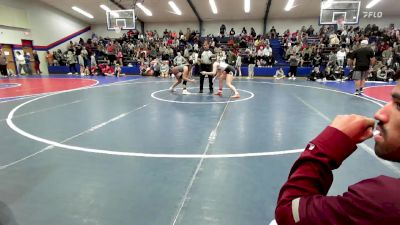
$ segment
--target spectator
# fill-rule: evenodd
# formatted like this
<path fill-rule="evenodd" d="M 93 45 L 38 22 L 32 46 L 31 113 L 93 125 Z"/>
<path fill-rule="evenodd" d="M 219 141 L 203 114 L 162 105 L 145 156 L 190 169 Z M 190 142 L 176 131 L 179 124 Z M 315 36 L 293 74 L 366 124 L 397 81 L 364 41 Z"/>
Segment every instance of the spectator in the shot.
<path fill-rule="evenodd" d="M 240 54 L 238 52 L 237 55 L 235 65 L 236 69 L 238 72 L 239 77 L 242 77 L 241 64 L 242 66 L 242 58 Z"/>
<path fill-rule="evenodd" d="M 82 56 L 84 60 L 84 66 L 87 67 L 89 63 L 89 53 L 86 48 L 87 47 L 82 47 L 81 54 L 82 52 Z"/>
<path fill-rule="evenodd" d="M 268 45 L 267 44 L 263 51 L 263 55 L 266 57 L 272 56 L 272 48 Z"/>
<path fill-rule="evenodd" d="M 3 76 L 8 76 L 7 67 L 7 57 L 4 53 L 2 49 L 0 47 L 0 74 Z"/>
<path fill-rule="evenodd" d="M 54 64 L 54 56 L 51 52 L 47 51 L 46 54 L 47 52 L 46 57 L 48 65 L 49 66 L 53 66 Z"/>
<path fill-rule="evenodd" d="M 40 60 L 36 50 L 33 51 L 34 65 L 35 71 L 37 75 L 40 75 L 42 73 L 40 69 Z"/>
<path fill-rule="evenodd" d="M 340 40 L 338 38 L 336 34 L 333 34 L 329 36 L 330 41 L 329 42 L 330 46 L 338 46 L 340 44 Z"/>
<path fill-rule="evenodd" d="M 120 65 L 120 64 L 117 63 L 115 66 L 114 71 L 114 76 L 117 77 L 123 76 L 125 74 L 122 74 L 122 69 Z"/>
<path fill-rule="evenodd" d="M 197 50 L 195 51 L 191 50 L 190 53 L 189 60 L 189 64 L 193 66 L 193 74 L 198 75 L 200 71 L 199 59 L 199 55 Z"/>
<path fill-rule="evenodd" d="M 382 57 L 384 65 L 386 65 L 390 66 L 392 63 L 393 53 L 393 49 L 394 48 L 390 47 L 389 48 L 383 51 L 382 53 Z"/>
<path fill-rule="evenodd" d="M 314 67 L 313 71 L 312 72 L 307 79 L 307 80 L 314 81 L 326 81 L 325 77 L 323 75 L 320 71 L 320 68 L 318 67 Z"/>
<path fill-rule="evenodd" d="M 95 53 L 92 53 L 91 57 L 90 58 L 90 66 L 92 67 L 97 66 L 97 63 Z"/>
<path fill-rule="evenodd" d="M 254 39 L 257 35 L 254 28 L 252 26 L 251 29 L 251 35 Z"/>
<path fill-rule="evenodd" d="M 342 68 L 343 68 L 344 63 L 345 61 L 346 53 L 344 49 L 342 47 L 337 53 L 336 55 L 337 61 L 338 66 Z"/>
<path fill-rule="evenodd" d="M 289 59 L 290 68 L 288 76 L 289 76 L 289 80 L 294 79 L 292 80 L 296 80 L 297 71 L 298 63 L 299 65 L 299 60 L 297 56 L 295 55 L 291 55 Z"/>
<path fill-rule="evenodd" d="M 235 32 L 234 28 L 231 28 L 230 33 L 229 31 L 230 38 L 234 38 L 235 34 Z"/>
<path fill-rule="evenodd" d="M 310 25 L 306 32 L 309 36 L 315 35 L 314 34 L 314 27 L 313 29 L 312 25 Z"/>
<path fill-rule="evenodd" d="M 376 132 L 372 132 L 375 123 L 373 119 L 357 115 L 339 115 L 333 121 L 324 131 L 308 144 L 305 150 L 294 164 L 290 173 L 288 181 L 284 184 L 279 194 L 277 207 L 275 212 L 277 223 L 281 225 L 310 224 L 322 225 L 331 224 L 369 224 L 390 225 L 397 224 L 400 217 L 400 197 L 398 193 L 399 179 L 386 176 L 380 176 L 362 181 L 349 187 L 347 192 L 339 196 L 326 196 L 332 184 L 333 178 L 332 170 L 339 168 L 343 161 L 357 149 L 357 144 L 365 141 L 373 136 L 375 141 L 375 154 L 382 159 L 396 162 L 400 162 L 400 138 L 400 116 L 399 112 L 400 98 L 400 84 L 393 89 L 391 101 L 375 113 L 374 119 L 378 121 Z"/>
<path fill-rule="evenodd" d="M 245 27 L 242 28 L 241 36 L 247 36 L 247 31 Z"/>
<path fill-rule="evenodd" d="M 317 54 L 314 58 L 313 56 L 312 64 L 314 68 L 317 67 L 319 68 L 321 66 L 322 60 L 322 59 L 319 53 L 317 53 Z"/>
<path fill-rule="evenodd" d="M 174 61 L 174 65 L 179 66 L 183 65 L 183 64 L 187 63 L 186 59 L 181 55 L 181 52 L 178 52 L 176 57 L 175 57 L 173 61 Z"/>
<path fill-rule="evenodd" d="M 275 39 L 277 35 L 277 34 L 276 30 L 274 26 L 273 25 L 270 31 L 270 33 L 271 39 Z"/>
<path fill-rule="evenodd" d="M 276 69 L 276 72 L 274 76 L 275 80 L 284 79 L 285 75 L 283 70 L 281 66 L 277 71 Z"/>
<path fill-rule="evenodd" d="M 29 75 L 32 75 L 31 62 L 31 57 L 29 52 L 23 52 L 25 53 L 24 55 L 25 61 L 24 68 L 25 72 Z"/>
<path fill-rule="evenodd" d="M 374 76 L 374 80 L 379 81 L 383 81 L 388 82 L 389 80 L 393 75 L 393 74 L 389 73 L 392 71 L 388 71 L 388 70 L 387 66 L 383 66 L 382 68 L 378 69 L 377 73 L 376 71 L 376 76 Z"/>
<path fill-rule="evenodd" d="M 333 64 L 332 65 L 337 63 L 337 58 L 336 54 L 332 51 L 331 51 L 328 58 L 328 65 L 329 65 Z"/>
<path fill-rule="evenodd" d="M 75 74 L 79 74 L 78 73 L 75 66 L 76 66 L 76 57 L 73 53 L 72 51 L 68 51 L 67 56 L 67 63 L 69 66 L 69 71 L 68 75 L 73 74 L 73 71 Z"/>
<path fill-rule="evenodd" d="M 248 75 L 247 79 L 254 79 L 254 70 L 256 62 L 256 58 L 255 54 L 251 51 L 249 51 L 248 54 L 249 54 L 248 57 Z"/>
<path fill-rule="evenodd" d="M 119 65 L 123 65 L 123 56 L 122 49 L 119 49 L 117 53 L 117 60 L 119 64 Z"/>
<path fill-rule="evenodd" d="M 169 77 L 169 68 L 168 61 L 163 61 L 161 66 L 160 69 L 161 77 L 165 77 L 165 78 Z"/>
<path fill-rule="evenodd" d="M 375 62 L 375 59 L 373 50 L 368 46 L 368 41 L 364 39 L 361 43 L 361 48 L 354 51 L 352 55 L 352 60 L 355 60 L 355 62 L 353 61 L 355 67 L 353 75 L 353 79 L 355 80 L 355 84 L 356 90 L 354 94 L 359 95 L 363 93 L 363 88 L 365 84 L 365 81 L 368 76 L 370 68 Z"/>
<path fill-rule="evenodd" d="M 80 75 L 83 76 L 85 75 L 85 67 L 83 54 L 82 51 L 80 55 L 78 55 L 78 62 L 80 69 Z"/>
<path fill-rule="evenodd" d="M 226 27 L 223 23 L 220 28 L 220 35 L 221 37 L 225 37 Z"/>

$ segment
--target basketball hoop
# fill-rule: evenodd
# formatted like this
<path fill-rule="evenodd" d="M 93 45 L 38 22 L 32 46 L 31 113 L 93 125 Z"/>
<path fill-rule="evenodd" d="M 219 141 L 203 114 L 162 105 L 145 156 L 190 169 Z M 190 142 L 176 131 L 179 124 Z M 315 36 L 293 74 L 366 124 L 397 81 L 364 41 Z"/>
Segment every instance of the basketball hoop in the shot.
<path fill-rule="evenodd" d="M 122 28 L 119 26 L 115 26 L 114 29 L 117 34 L 121 33 Z"/>

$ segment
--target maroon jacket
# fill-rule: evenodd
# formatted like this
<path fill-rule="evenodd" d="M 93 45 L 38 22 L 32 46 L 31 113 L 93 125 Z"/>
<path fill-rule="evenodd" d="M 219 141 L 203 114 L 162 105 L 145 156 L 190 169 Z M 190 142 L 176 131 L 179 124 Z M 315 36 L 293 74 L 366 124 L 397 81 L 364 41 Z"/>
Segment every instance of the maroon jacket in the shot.
<path fill-rule="evenodd" d="M 288 180 L 281 189 L 275 214 L 278 225 L 400 225 L 400 180 L 390 177 L 382 176 L 362 181 L 349 187 L 347 192 L 340 196 L 326 196 L 333 180 L 333 176 L 331 170 L 337 169 L 347 157 L 356 150 L 357 146 L 350 138 L 340 131 L 331 127 L 327 127 L 320 135 L 308 144 L 305 150 L 292 167 Z"/>

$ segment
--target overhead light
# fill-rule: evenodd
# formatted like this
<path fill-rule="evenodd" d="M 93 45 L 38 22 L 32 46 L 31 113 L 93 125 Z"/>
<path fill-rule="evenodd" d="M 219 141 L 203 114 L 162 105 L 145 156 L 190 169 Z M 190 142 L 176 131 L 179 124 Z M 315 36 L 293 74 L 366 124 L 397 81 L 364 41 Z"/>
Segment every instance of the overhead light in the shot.
<path fill-rule="evenodd" d="M 152 16 L 152 12 L 143 5 L 140 3 L 136 3 L 137 6 L 148 16 Z"/>
<path fill-rule="evenodd" d="M 249 13 L 250 11 L 250 0 L 244 0 L 244 9 L 245 13 Z"/>
<path fill-rule="evenodd" d="M 333 0 L 328 0 L 322 3 L 322 7 L 320 8 L 324 9 L 327 9 L 331 7 L 333 2 Z"/>
<path fill-rule="evenodd" d="M 294 2 L 294 0 L 288 0 L 288 2 L 285 8 L 285 11 L 290 11 L 292 9 Z"/>
<path fill-rule="evenodd" d="M 182 15 L 182 12 L 181 11 L 173 1 L 170 1 L 168 2 L 170 6 L 173 10 L 175 13 L 175 14 L 180 15 Z"/>
<path fill-rule="evenodd" d="M 89 18 L 93 19 L 94 17 L 94 16 L 87 12 L 75 6 L 73 6 L 72 9 L 81 14 Z"/>
<path fill-rule="evenodd" d="M 106 11 L 111 11 L 111 9 L 107 6 L 103 4 L 99 6 L 101 7 L 99 8 L 101 8 Z"/>
<path fill-rule="evenodd" d="M 209 3 L 211 7 L 213 13 L 216 14 L 218 13 L 217 7 L 215 1 L 213 0 L 209 0 Z"/>
<path fill-rule="evenodd" d="M 379 2 L 381 1 L 379 0 L 372 0 L 366 7 L 367 9 L 368 7 L 368 9 L 373 7 L 374 6 Z"/>
<path fill-rule="evenodd" d="M 99 6 L 101 7 L 99 8 L 101 8 L 107 12 L 111 12 L 109 13 L 115 17 L 119 17 L 119 14 L 114 11 L 113 11 L 107 6 L 103 4 Z"/>

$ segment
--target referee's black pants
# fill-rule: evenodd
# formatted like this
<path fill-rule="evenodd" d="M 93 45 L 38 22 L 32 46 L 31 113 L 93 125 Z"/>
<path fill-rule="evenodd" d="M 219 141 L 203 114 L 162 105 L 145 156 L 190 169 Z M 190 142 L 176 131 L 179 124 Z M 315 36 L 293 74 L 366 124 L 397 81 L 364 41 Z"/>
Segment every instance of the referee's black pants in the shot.
<path fill-rule="evenodd" d="M 202 71 L 211 72 L 212 70 L 212 64 L 201 64 L 200 67 L 201 68 L 200 71 Z M 213 90 L 213 76 L 209 75 L 208 77 L 209 83 L 209 87 L 211 93 Z M 205 75 L 200 74 L 200 91 L 203 91 L 203 87 L 204 83 Z"/>

